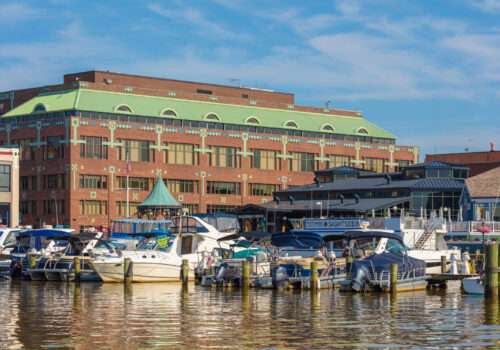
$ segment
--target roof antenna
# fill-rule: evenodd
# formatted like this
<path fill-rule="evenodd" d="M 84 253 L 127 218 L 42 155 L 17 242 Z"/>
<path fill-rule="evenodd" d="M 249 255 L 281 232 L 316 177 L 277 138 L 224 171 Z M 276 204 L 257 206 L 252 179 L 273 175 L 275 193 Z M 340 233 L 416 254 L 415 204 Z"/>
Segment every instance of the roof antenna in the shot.
<path fill-rule="evenodd" d="M 238 87 L 241 87 L 241 80 L 237 78 L 231 78 L 229 79 L 228 80 L 228 81 Z"/>
<path fill-rule="evenodd" d="M 328 109 L 329 108 L 329 104 L 331 101 L 330 100 L 326 100 L 325 103 L 325 108 Z"/>

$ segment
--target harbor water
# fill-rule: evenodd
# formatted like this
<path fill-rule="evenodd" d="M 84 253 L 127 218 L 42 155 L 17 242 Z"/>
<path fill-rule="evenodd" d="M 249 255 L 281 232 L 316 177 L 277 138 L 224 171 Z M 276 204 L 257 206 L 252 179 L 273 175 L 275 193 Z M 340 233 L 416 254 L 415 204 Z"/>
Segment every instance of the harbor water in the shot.
<path fill-rule="evenodd" d="M 18 281 L 0 281 L 0 343 L 2 349 L 61 348 L 93 349 L 97 348 L 144 349 L 196 349 L 200 348 L 223 349 L 247 349 L 272 348 L 281 349 L 342 348 L 480 348 L 497 347 L 500 343 L 500 313 L 497 301 L 463 294 L 458 283 L 450 283 L 448 290 L 432 290 L 392 294 L 355 294 L 324 290 L 316 294 L 287 291 L 257 290 L 243 291 L 206 289 L 190 284 L 187 290 L 179 284 L 134 284 L 130 285 L 93 283 L 45 283 Z"/>

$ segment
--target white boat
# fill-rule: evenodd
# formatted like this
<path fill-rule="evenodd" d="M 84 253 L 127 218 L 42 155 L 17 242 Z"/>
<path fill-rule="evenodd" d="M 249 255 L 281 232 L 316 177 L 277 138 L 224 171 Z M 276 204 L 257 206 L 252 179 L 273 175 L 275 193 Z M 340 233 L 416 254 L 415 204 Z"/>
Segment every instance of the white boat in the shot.
<path fill-rule="evenodd" d="M 189 278 L 194 278 L 194 270 L 202 258 L 202 253 L 210 253 L 215 249 L 229 249 L 230 242 L 216 242 L 225 235 L 197 216 L 181 216 L 172 218 L 173 224 L 169 235 L 145 234 L 145 239 L 140 242 L 136 250 L 123 250 L 120 257 L 108 256 L 96 257 L 91 264 L 103 282 L 122 282 L 124 278 L 124 266 L 125 258 L 130 258 L 131 264 L 129 274 L 133 282 L 156 282 L 179 281 L 182 261 L 186 258 L 189 262 Z"/>
<path fill-rule="evenodd" d="M 10 257 L 10 253 L 15 245 L 17 237 L 20 231 L 18 228 L 0 228 L 0 272 L 6 272 L 10 270 L 10 263 L 11 265 Z"/>
<path fill-rule="evenodd" d="M 464 291 L 469 294 L 476 295 L 484 295 L 485 293 L 483 281 L 479 276 L 475 277 L 464 278 L 462 282 Z"/>

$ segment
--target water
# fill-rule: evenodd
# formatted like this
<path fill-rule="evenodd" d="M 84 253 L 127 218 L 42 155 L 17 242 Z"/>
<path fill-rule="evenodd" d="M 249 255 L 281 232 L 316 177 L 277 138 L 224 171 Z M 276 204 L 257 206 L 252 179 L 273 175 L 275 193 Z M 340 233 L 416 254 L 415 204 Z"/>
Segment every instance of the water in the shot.
<path fill-rule="evenodd" d="M 2 281 L 0 285 L 0 349 L 37 348 L 54 348 L 187 349 L 210 348 L 244 349 L 275 348 L 285 349 L 342 348 L 483 348 L 500 346 L 499 303 L 479 296 L 467 296 L 460 292 L 459 283 L 451 284 L 447 291 L 428 290 L 411 293 L 365 295 L 324 291 L 316 295 L 286 291 L 251 290 L 245 293 L 238 290 L 213 290 L 191 285 L 187 292 L 178 284 L 136 284 L 126 287 L 122 284 L 81 283 L 47 283 L 12 281 Z"/>

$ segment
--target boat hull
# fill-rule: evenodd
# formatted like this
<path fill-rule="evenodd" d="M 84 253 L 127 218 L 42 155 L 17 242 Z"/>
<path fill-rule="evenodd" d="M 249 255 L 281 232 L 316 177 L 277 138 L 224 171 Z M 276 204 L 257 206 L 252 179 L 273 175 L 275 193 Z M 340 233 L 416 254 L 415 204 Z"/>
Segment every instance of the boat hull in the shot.
<path fill-rule="evenodd" d="M 466 293 L 474 295 L 484 295 L 485 293 L 484 286 L 481 282 L 480 278 L 478 277 L 473 277 L 469 278 L 464 278 L 462 282 L 463 288 Z"/>

